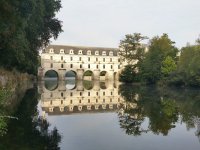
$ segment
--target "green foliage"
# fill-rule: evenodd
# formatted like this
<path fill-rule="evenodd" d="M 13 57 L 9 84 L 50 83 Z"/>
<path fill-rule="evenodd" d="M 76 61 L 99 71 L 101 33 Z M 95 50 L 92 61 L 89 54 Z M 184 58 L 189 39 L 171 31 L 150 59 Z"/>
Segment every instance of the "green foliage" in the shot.
<path fill-rule="evenodd" d="M 165 58 L 166 59 L 162 61 L 161 72 L 163 75 L 163 76 L 167 77 L 168 75 L 176 70 L 177 66 L 175 62 L 172 58 L 173 57 L 168 56 Z"/>
<path fill-rule="evenodd" d="M 0 62 L 0 66 L 3 66 L 4 68 L 11 69 L 15 68 L 23 72 L 27 72 L 33 74 L 37 74 L 38 60 L 38 50 L 42 47 L 46 46 L 49 43 L 49 39 L 53 37 L 57 38 L 58 34 L 62 31 L 61 26 L 61 22 L 55 18 L 55 13 L 58 12 L 61 7 L 60 0 L 14 0 L 16 1 L 8 0 L 1 0 L 0 3 Z"/>
<path fill-rule="evenodd" d="M 182 85 L 187 86 L 200 86 L 200 46 L 198 45 L 194 46 L 190 46 L 184 47 L 181 49 L 181 51 L 182 52 L 180 58 L 178 62 L 177 68 L 176 75 L 170 77 L 169 81 L 172 85 L 173 84 L 177 85 L 176 82 L 182 82 Z"/>
<path fill-rule="evenodd" d="M 175 61 L 178 50 L 174 45 L 174 42 L 170 40 L 167 34 L 164 34 L 160 37 L 157 36 L 152 39 L 151 39 L 150 43 L 149 50 L 146 54 L 144 59 L 143 60 L 139 62 L 139 70 L 142 80 L 148 83 L 155 83 L 161 79 L 162 75 L 162 71 L 161 69 L 163 64 L 162 64 L 167 57 L 171 57 L 173 61 Z"/>
<path fill-rule="evenodd" d="M 138 81 L 138 74 L 136 72 L 136 67 L 133 65 L 126 65 L 124 69 L 122 71 L 119 76 L 119 81 L 121 82 L 130 83 Z"/>
<path fill-rule="evenodd" d="M 7 132 L 7 121 L 5 120 L 6 119 L 0 116 L 0 136 L 2 136 L 6 134 Z"/>
<path fill-rule="evenodd" d="M 119 54 L 122 58 L 122 59 L 127 61 L 130 64 L 134 62 L 135 60 L 139 60 L 142 59 L 145 49 L 144 48 L 140 42 L 148 38 L 145 36 L 143 36 L 139 33 L 135 33 L 133 34 L 129 34 L 125 35 L 125 39 L 121 40 L 120 42 L 119 49 L 120 47 Z"/>

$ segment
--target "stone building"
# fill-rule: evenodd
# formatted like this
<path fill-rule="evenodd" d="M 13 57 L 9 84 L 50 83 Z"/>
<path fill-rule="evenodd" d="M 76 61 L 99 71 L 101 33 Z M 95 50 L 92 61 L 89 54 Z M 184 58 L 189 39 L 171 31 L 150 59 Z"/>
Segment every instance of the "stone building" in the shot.
<path fill-rule="evenodd" d="M 113 48 L 91 47 L 69 46 L 53 45 L 49 45 L 47 48 L 42 51 L 41 56 L 41 68 L 40 68 L 38 73 L 41 78 L 42 81 L 44 77 L 46 72 L 50 70 L 54 70 L 58 75 L 59 80 L 64 80 L 65 76 L 68 71 L 72 71 L 76 74 L 76 79 L 81 80 L 82 80 L 86 71 L 91 71 L 92 73 L 91 80 L 118 80 L 118 76 L 123 66 L 122 62 L 120 62 L 120 58 L 118 54 L 118 50 L 117 48 Z M 100 76 L 102 73 L 102 71 L 105 76 Z"/>

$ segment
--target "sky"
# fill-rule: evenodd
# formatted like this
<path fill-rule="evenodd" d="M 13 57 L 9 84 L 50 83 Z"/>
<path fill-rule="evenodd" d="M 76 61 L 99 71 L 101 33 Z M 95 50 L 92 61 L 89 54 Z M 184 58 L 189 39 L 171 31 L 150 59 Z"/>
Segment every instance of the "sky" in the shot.
<path fill-rule="evenodd" d="M 62 21 L 63 29 L 64 31 L 59 36 L 57 40 L 53 40 L 51 44 L 70 45 L 84 46 L 107 47 L 111 47 L 118 48 L 120 40 L 124 38 L 126 34 L 140 33 L 151 38 L 158 35 L 159 36 L 163 34 L 163 33 L 167 33 L 172 40 L 176 42 L 176 46 L 180 48 L 184 46 L 189 42 L 189 43 L 193 44 L 200 34 L 200 0 L 62 0 L 62 8 L 56 17 Z M 145 43 L 149 41 L 144 41 Z"/>

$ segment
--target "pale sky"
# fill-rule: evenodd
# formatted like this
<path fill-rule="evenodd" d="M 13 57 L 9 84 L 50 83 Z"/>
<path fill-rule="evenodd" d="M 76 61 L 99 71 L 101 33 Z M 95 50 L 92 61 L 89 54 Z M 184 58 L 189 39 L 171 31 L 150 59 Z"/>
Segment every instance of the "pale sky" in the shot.
<path fill-rule="evenodd" d="M 52 42 L 52 44 L 72 45 L 85 46 L 118 47 L 120 40 L 124 38 L 125 34 L 129 34 L 133 33 L 138 32 L 151 38 L 156 35 L 160 35 L 163 33 L 167 33 L 172 40 L 176 42 L 176 46 L 180 48 L 180 47 L 185 46 L 187 42 L 193 43 L 200 33 L 200 0 L 62 0 L 62 8 L 56 17 L 63 21 L 63 28 L 64 32 L 60 34 L 57 40 Z"/>

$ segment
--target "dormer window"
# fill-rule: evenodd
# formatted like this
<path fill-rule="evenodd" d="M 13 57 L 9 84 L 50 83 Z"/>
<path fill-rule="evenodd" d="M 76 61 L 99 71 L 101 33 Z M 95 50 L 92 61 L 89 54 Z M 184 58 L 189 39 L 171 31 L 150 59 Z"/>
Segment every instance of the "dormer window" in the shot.
<path fill-rule="evenodd" d="M 79 50 L 78 54 L 82 55 L 82 50 Z"/>
<path fill-rule="evenodd" d="M 60 49 L 60 53 L 63 54 L 64 54 L 64 49 Z"/>
<path fill-rule="evenodd" d="M 113 52 L 111 50 L 109 53 L 109 56 L 113 56 Z"/>
<path fill-rule="evenodd" d="M 89 49 L 87 52 L 87 55 L 91 55 L 91 51 Z"/>
<path fill-rule="evenodd" d="M 74 54 L 74 50 L 70 50 L 70 54 Z"/>
<path fill-rule="evenodd" d="M 103 51 L 102 54 L 104 57 L 106 55 L 106 51 Z"/>
<path fill-rule="evenodd" d="M 50 49 L 49 52 L 50 53 L 54 53 L 54 49 Z"/>
<path fill-rule="evenodd" d="M 95 55 L 99 55 L 99 51 L 95 51 Z"/>

